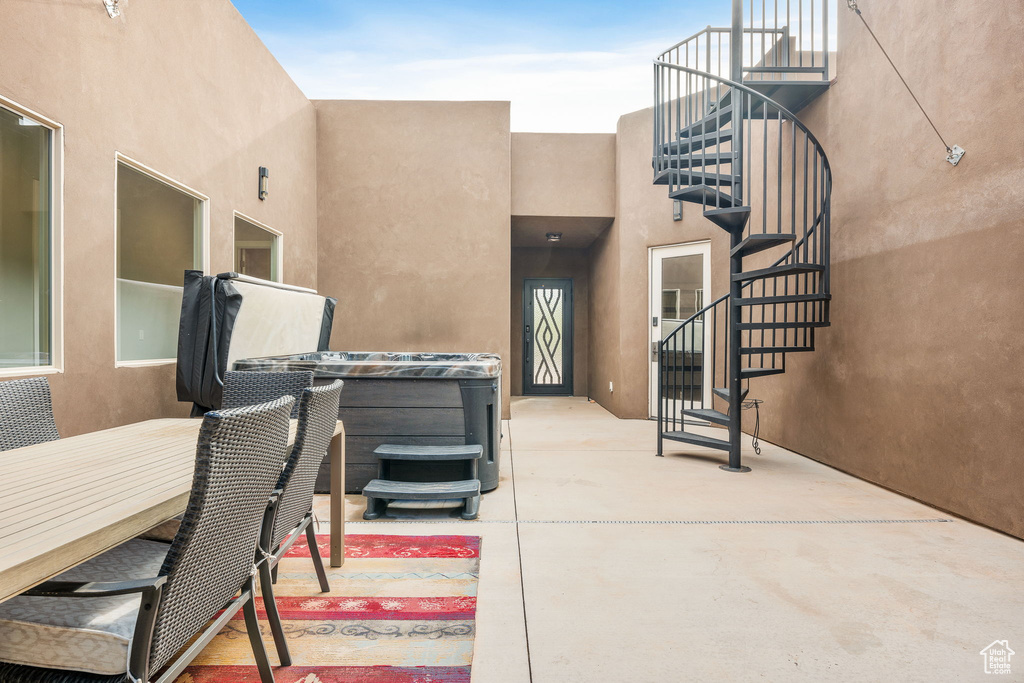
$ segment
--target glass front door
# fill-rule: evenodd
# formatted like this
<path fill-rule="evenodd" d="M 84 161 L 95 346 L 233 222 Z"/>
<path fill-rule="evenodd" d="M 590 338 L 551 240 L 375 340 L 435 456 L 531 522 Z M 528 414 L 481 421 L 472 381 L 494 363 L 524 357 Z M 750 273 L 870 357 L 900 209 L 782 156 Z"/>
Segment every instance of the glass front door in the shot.
<path fill-rule="evenodd" d="M 698 243 L 652 248 L 650 261 L 651 281 L 651 335 L 650 339 L 651 383 L 651 416 L 656 414 L 658 402 L 658 345 L 670 335 L 683 323 L 699 311 L 710 301 L 710 242 Z M 703 354 L 706 332 L 698 321 L 692 334 L 687 334 L 671 352 L 662 355 L 665 372 L 674 372 L 685 378 L 685 382 L 678 392 L 675 403 L 680 410 L 700 401 L 702 396 L 709 397 L 703 371 Z"/>
<path fill-rule="evenodd" d="M 573 395 L 572 327 L 573 313 L 571 279 L 527 279 L 524 283 L 523 330 L 524 349 L 523 360 L 523 395 Z"/>

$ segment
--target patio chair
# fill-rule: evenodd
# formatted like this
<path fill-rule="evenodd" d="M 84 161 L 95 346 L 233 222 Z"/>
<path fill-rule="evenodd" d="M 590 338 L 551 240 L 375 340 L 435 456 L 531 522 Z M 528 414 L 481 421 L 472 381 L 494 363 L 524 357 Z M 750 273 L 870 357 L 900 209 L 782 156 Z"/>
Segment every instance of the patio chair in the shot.
<path fill-rule="evenodd" d="M 292 410 L 291 418 L 296 418 L 298 413 L 299 397 L 303 390 L 313 385 L 313 373 L 309 371 L 267 372 L 245 371 L 230 371 L 225 374 L 224 390 L 221 409 L 230 409 L 262 403 L 284 396 L 293 396 L 296 400 Z M 167 542 L 173 540 L 181 520 L 180 516 L 155 526 L 139 536 L 144 539 Z"/>
<path fill-rule="evenodd" d="M 260 563 L 260 586 L 268 619 L 282 666 L 290 666 L 290 656 L 273 592 L 277 564 L 289 548 L 305 533 L 312 560 L 322 593 L 330 590 L 314 532 L 312 507 L 315 483 L 320 464 L 324 460 L 337 422 L 339 401 L 344 382 L 338 380 L 329 385 L 304 389 L 299 398 L 298 422 L 295 442 L 265 514 L 260 544 L 266 562 Z"/>
<path fill-rule="evenodd" d="M 0 382 L 0 452 L 26 446 L 60 439 L 53 415 L 49 385 L 45 377 Z"/>
<path fill-rule="evenodd" d="M 289 416 L 294 399 L 287 396 L 262 405 L 207 413 L 200 428 L 191 495 L 180 528 L 171 544 L 132 539 L 0 605 L 0 681 L 26 683 L 163 683 L 172 682 L 224 625 L 241 610 L 262 683 L 272 683 L 274 678 L 260 634 L 255 605 L 254 564 L 260 528 L 268 499 L 281 473 L 288 438 Z M 191 639 L 196 638 L 180 656 L 174 657 Z"/>
<path fill-rule="evenodd" d="M 296 400 L 291 417 L 297 418 L 299 406 L 299 396 L 303 390 L 313 385 L 313 373 L 308 371 L 270 372 L 245 371 L 230 371 L 225 374 L 224 388 L 221 408 L 235 408 L 264 402 L 286 395 L 293 396 Z"/>

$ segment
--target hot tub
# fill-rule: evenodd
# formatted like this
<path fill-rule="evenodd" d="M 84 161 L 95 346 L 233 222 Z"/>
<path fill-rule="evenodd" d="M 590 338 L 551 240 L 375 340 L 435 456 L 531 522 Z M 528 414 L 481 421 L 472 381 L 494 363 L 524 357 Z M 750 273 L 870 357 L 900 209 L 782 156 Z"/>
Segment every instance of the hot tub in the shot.
<path fill-rule="evenodd" d="M 477 444 L 484 446 L 484 454 L 478 467 L 483 492 L 498 486 L 501 430 L 501 363 L 499 355 L 486 353 L 413 353 L 320 351 L 310 353 L 236 360 L 232 369 L 247 371 L 313 371 L 315 383 L 322 384 L 341 377 L 345 382 L 338 414 L 346 429 L 346 493 L 358 493 L 377 473 L 377 460 L 371 453 L 379 444 L 450 445 Z M 391 476 L 416 481 L 445 481 L 463 478 L 462 462 L 430 463 L 394 462 Z M 329 491 L 329 461 L 324 461 L 318 478 L 317 492 Z"/>

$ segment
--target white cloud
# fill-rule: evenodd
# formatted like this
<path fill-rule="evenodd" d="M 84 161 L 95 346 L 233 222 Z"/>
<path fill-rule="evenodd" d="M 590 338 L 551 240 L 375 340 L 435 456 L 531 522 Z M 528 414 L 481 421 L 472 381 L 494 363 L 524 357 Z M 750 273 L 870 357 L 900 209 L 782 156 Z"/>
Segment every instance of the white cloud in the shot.
<path fill-rule="evenodd" d="M 651 106 L 652 71 L 651 60 L 659 51 L 659 45 L 646 44 L 613 51 L 543 52 L 510 52 L 473 57 L 421 59 L 409 56 L 392 56 L 342 50 L 288 55 L 279 53 L 282 63 L 308 97 L 315 99 L 485 100 L 511 100 L 512 131 L 534 132 L 614 132 L 619 115 Z"/>

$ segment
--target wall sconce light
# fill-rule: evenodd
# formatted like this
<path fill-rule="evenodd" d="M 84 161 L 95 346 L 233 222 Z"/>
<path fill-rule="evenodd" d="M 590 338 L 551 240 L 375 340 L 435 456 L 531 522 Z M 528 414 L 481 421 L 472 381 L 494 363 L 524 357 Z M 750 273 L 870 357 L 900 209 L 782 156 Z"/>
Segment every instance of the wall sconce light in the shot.
<path fill-rule="evenodd" d="M 675 199 L 677 200 L 673 200 L 673 221 L 682 221 L 682 200 Z"/>
<path fill-rule="evenodd" d="M 269 193 L 269 173 L 267 167 L 260 166 L 259 169 L 259 189 L 258 196 L 261 201 L 266 199 Z"/>
<path fill-rule="evenodd" d="M 547 232 L 546 237 L 547 241 L 552 242 L 559 242 L 562 237 L 562 232 Z"/>
<path fill-rule="evenodd" d="M 113 19 L 120 16 L 121 12 L 119 6 L 119 0 L 102 0 L 109 17 Z"/>

